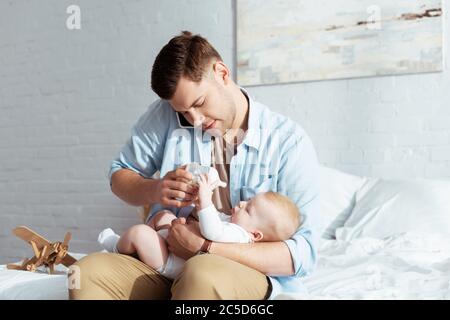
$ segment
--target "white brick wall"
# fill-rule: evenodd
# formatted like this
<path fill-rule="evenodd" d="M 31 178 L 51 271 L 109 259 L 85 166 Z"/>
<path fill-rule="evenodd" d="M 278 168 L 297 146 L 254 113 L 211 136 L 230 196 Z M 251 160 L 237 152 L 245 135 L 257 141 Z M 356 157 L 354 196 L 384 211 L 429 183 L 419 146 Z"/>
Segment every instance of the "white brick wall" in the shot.
<path fill-rule="evenodd" d="M 70 1 L 50 0 L 40 1 L 0 1 L 0 263 L 18 260 L 32 253 L 27 245 L 11 235 L 12 227 L 23 224 L 32 227 L 52 240 L 62 239 L 67 229 L 73 233 L 71 251 L 90 252 L 100 249 L 95 242 L 98 232 L 108 225 L 120 232 L 139 221 L 136 209 L 124 204 L 110 193 L 107 177 L 110 161 L 128 136 L 131 126 L 156 97 L 149 88 L 149 73 L 155 56 L 168 39 L 184 29 L 203 34 L 213 43 L 231 67 L 234 63 L 233 1 L 154 1 L 84 0 Z M 356 174 L 392 177 L 450 178 L 450 74 L 447 66 L 443 73 L 397 76 L 303 83 L 248 88 L 252 95 L 272 108 L 298 121 L 312 137 L 322 163 Z M 66 7 L 75 3 L 81 7 L 81 30 L 66 29 Z M 445 32 L 449 32 L 450 24 L 446 17 Z"/>

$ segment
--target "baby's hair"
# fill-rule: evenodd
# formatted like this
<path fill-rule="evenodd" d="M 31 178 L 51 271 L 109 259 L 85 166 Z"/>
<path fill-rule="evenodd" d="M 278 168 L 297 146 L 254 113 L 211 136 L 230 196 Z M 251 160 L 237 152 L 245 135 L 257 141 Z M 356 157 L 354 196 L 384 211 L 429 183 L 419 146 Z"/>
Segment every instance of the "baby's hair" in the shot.
<path fill-rule="evenodd" d="M 272 235 L 267 235 L 266 240 L 271 241 L 282 240 L 286 240 L 290 238 L 297 230 L 301 222 L 301 218 L 299 210 L 295 203 L 288 197 L 276 192 L 270 191 L 264 193 L 265 198 L 274 204 L 281 209 L 272 216 L 277 220 L 274 220 L 272 231 Z"/>

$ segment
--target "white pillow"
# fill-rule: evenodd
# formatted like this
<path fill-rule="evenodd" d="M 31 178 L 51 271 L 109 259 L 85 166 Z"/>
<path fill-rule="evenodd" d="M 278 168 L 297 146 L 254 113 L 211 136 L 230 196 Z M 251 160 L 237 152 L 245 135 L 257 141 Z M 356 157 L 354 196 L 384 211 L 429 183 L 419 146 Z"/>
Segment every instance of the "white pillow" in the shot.
<path fill-rule="evenodd" d="M 338 170 L 323 166 L 320 166 L 320 172 L 320 225 L 317 230 L 321 236 L 326 239 L 334 239 L 335 229 L 342 226 L 353 208 L 356 191 L 367 181 L 367 178 L 349 174 L 343 172 Z"/>
<path fill-rule="evenodd" d="M 443 233 L 450 234 L 450 181 L 417 179 L 418 180 L 398 180 L 370 179 L 358 192 L 356 196 L 356 204 L 344 226 L 336 230 L 336 238 L 347 241 L 354 238 L 363 237 L 374 237 L 380 239 L 390 236 L 411 231 L 431 233 Z"/>

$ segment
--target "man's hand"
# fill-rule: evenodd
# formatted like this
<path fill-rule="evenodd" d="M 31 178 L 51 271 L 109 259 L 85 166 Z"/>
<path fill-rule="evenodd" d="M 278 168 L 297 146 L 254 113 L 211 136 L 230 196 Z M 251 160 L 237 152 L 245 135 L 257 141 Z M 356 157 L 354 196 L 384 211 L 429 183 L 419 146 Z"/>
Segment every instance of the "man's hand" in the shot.
<path fill-rule="evenodd" d="M 188 206 L 192 204 L 196 197 L 197 191 L 199 189 L 189 183 L 192 181 L 192 174 L 185 170 L 186 165 L 169 172 L 161 179 L 159 181 L 157 189 L 158 194 L 157 195 L 158 202 L 163 206 L 179 207 L 183 207 Z"/>
<path fill-rule="evenodd" d="M 201 248 L 205 239 L 201 236 L 199 227 L 198 222 L 191 222 L 187 225 L 185 218 L 179 218 L 172 221 L 172 226 L 169 230 L 168 238 L 166 239 L 168 246 L 169 251 L 177 256 L 186 260 L 195 255 Z"/>

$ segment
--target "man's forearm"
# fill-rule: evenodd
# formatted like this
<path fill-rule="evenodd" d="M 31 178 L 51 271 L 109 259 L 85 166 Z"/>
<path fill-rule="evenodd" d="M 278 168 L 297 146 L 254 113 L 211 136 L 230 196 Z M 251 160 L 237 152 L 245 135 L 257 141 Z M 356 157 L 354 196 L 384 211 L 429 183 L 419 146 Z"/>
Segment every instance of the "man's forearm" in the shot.
<path fill-rule="evenodd" d="M 248 244 L 237 244 L 213 242 L 210 249 L 210 253 L 219 255 L 230 259 L 245 265 L 259 271 L 264 274 L 275 276 L 288 276 L 294 274 L 294 270 L 292 258 L 289 250 L 287 246 L 284 242 L 280 241 L 281 242 L 263 242 Z"/>
<path fill-rule="evenodd" d="M 158 180 L 144 178 L 140 175 L 128 169 L 121 169 L 114 173 L 111 178 L 111 190 L 115 195 L 127 203 L 134 206 L 141 206 L 155 203 L 157 201 L 155 197 Z"/>

